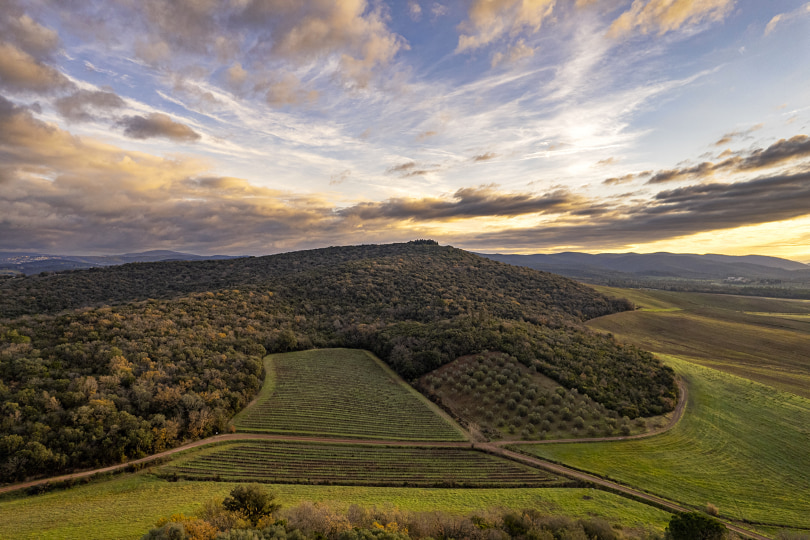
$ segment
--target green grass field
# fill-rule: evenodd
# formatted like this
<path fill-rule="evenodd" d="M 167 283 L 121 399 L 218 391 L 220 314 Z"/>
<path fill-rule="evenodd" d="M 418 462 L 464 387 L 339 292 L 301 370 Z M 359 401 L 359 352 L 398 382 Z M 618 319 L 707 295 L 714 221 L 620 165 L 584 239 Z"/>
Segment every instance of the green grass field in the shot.
<path fill-rule="evenodd" d="M 143 473 L 118 477 L 65 491 L 30 497 L 20 497 L 0 501 L 0 538 L 7 540 L 25 539 L 92 540 L 138 539 L 161 518 L 176 513 L 193 514 L 206 500 L 225 497 L 236 484 L 224 482 L 168 482 Z M 305 501 L 326 502 L 344 511 L 353 504 L 369 507 L 395 506 L 405 510 L 419 512 L 442 511 L 458 515 L 503 508 L 518 510 L 533 508 L 552 514 L 563 514 L 575 517 L 600 516 L 626 528 L 647 527 L 662 531 L 670 517 L 668 513 L 609 493 L 588 489 L 554 488 L 470 489 L 400 488 L 288 485 L 272 485 L 282 507 L 294 506 Z"/>
<path fill-rule="evenodd" d="M 230 481 L 277 483 L 303 483 L 349 485 L 463 487 L 526 487 L 561 486 L 568 482 L 564 479 L 537 469 L 467 448 L 366 446 L 342 444 L 317 444 L 264 441 L 248 441 L 219 445 L 183 456 L 161 468 L 161 473 L 196 480 L 212 479 Z"/>
<path fill-rule="evenodd" d="M 810 399 L 810 301 L 792 300 L 647 290 L 621 289 L 597 287 L 602 293 L 629 298 L 642 310 L 617 314 L 592 320 L 587 324 L 594 329 L 613 333 L 619 340 L 629 342 L 655 353 L 675 355 L 696 363 L 757 381 Z"/>
<path fill-rule="evenodd" d="M 443 412 L 403 381 L 377 358 L 365 351 L 346 349 L 325 349 L 273 355 L 267 360 L 268 379 L 256 402 L 234 418 L 234 424 L 239 431 L 395 440 L 452 441 L 466 440 L 464 434 Z"/>
<path fill-rule="evenodd" d="M 708 502 L 718 506 L 723 517 L 760 523 L 810 528 L 810 400 L 741 378 L 671 357 L 663 357 L 689 384 L 689 399 L 685 416 L 672 430 L 652 438 L 612 443 L 535 445 L 522 450 L 621 482 L 696 508 L 704 508 Z"/>

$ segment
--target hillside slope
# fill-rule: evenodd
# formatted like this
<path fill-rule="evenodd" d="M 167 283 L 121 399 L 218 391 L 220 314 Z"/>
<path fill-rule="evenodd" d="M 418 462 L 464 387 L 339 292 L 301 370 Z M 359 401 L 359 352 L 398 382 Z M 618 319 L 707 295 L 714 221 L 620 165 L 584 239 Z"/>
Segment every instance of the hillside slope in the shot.
<path fill-rule="evenodd" d="M 629 417 L 659 414 L 672 408 L 678 395 L 672 372 L 646 352 L 617 344 L 612 338 L 586 330 L 581 321 L 628 308 L 628 304 L 561 277 L 495 262 L 458 249 L 423 242 L 377 246 L 352 246 L 225 261 L 146 263 L 0 281 L 0 428 L 0 481 L 128 459 L 227 429 L 228 419 L 247 404 L 262 381 L 262 358 L 266 353 L 329 347 L 370 349 L 407 379 L 414 379 L 461 356 L 488 350 L 504 352 L 567 387 L 575 388 L 606 407 Z"/>
<path fill-rule="evenodd" d="M 346 286 L 367 288 L 370 283 L 379 302 L 391 299 L 423 309 L 423 299 L 399 298 L 402 288 L 452 295 L 458 290 L 471 296 L 463 302 L 496 307 L 501 314 L 525 314 L 534 318 L 549 311 L 561 311 L 580 319 L 600 316 L 625 307 L 587 287 L 562 277 L 504 265 L 448 246 L 408 243 L 404 244 L 350 246 L 294 252 L 269 256 L 223 260 L 138 263 L 0 280 L 0 317 L 48 313 L 77 308 L 129 302 L 136 300 L 174 298 L 188 293 L 240 288 L 290 288 L 313 299 L 346 290 Z M 526 302 L 518 309 L 508 306 L 513 300 Z M 354 282 L 346 275 L 353 275 L 361 281 Z"/>

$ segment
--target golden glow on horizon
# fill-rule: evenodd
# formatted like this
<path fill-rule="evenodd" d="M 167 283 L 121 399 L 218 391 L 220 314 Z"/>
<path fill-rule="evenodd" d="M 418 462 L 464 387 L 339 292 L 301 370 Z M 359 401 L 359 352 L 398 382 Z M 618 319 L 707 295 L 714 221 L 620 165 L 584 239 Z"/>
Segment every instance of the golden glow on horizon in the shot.
<path fill-rule="evenodd" d="M 723 230 L 711 231 L 649 243 L 629 244 L 620 248 L 610 249 L 589 249 L 576 246 L 558 246 L 548 249 L 489 249 L 488 252 L 495 252 L 517 254 L 546 253 L 555 253 L 567 251 L 576 251 L 586 253 L 652 253 L 661 252 L 707 254 L 743 255 L 756 254 L 785 258 L 801 262 L 810 262 L 810 216 L 795 219 Z"/>
<path fill-rule="evenodd" d="M 810 256 L 810 216 L 795 219 L 741 227 L 733 229 L 709 231 L 685 237 L 669 239 L 665 241 L 630 246 L 632 251 L 647 253 L 662 251 L 703 254 L 708 253 L 735 255 L 761 254 L 801 261 L 807 260 Z"/>

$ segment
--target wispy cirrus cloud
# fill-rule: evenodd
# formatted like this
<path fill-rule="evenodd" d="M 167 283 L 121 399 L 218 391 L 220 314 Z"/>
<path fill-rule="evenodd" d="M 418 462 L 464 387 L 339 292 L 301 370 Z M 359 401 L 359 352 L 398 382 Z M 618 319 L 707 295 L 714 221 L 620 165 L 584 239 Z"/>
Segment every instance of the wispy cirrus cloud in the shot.
<path fill-rule="evenodd" d="M 726 145 L 735 140 L 748 137 L 754 132 L 762 128 L 763 124 L 760 123 L 745 130 L 737 130 L 725 133 L 723 136 L 714 143 L 714 146 L 722 146 Z"/>
<path fill-rule="evenodd" d="M 457 49 L 457 53 L 478 49 L 488 45 L 506 36 L 517 34 L 524 31 L 535 33 L 539 30 L 545 20 L 550 17 L 556 4 L 556 0 L 474 0 L 470 6 L 467 20 L 462 23 Z"/>
<path fill-rule="evenodd" d="M 772 17 L 766 26 L 764 32 L 766 36 L 770 34 L 781 24 L 786 24 L 795 19 L 802 17 L 810 16 L 810 1 L 802 6 L 791 12 L 784 13 L 780 13 Z"/>
<path fill-rule="evenodd" d="M 638 179 L 644 178 L 652 175 L 652 171 L 644 171 L 639 173 L 630 173 L 617 177 L 613 177 L 606 179 L 602 182 L 605 185 L 619 185 L 632 182 Z"/>
<path fill-rule="evenodd" d="M 411 161 L 392 166 L 386 170 L 386 174 L 395 175 L 401 178 L 405 178 L 421 176 L 440 170 L 442 166 L 435 164 L 424 164 Z"/>
<path fill-rule="evenodd" d="M 312 0 L 297 2 L 284 2 L 273 0 L 250 0 L 231 2 L 146 0 L 142 2 L 82 2 L 62 9 L 60 13 L 64 26 L 78 33 L 87 33 L 88 21 L 95 21 L 100 29 L 93 32 L 96 41 L 124 50 L 134 58 L 164 73 L 181 76 L 197 73 L 216 74 L 243 94 L 265 96 L 268 104 L 282 106 L 308 103 L 318 96 L 308 82 L 334 89 L 365 88 L 389 66 L 399 52 L 408 48 L 407 41 L 391 29 L 389 9 L 384 3 L 361 0 L 342 2 Z"/>
<path fill-rule="evenodd" d="M 474 0 L 470 5 L 467 18 L 459 27 L 460 33 L 456 53 L 474 51 L 501 41 L 508 42 L 507 52 L 495 52 L 491 60 L 494 67 L 507 59 L 512 61 L 534 55 L 536 49 L 519 36 L 531 36 L 538 33 L 547 22 L 554 23 L 558 17 L 570 16 L 571 6 L 557 0 Z M 735 4 L 736 0 L 706 0 L 699 2 L 692 0 L 634 0 L 631 6 L 610 23 L 607 33 L 607 37 L 619 39 L 639 35 L 654 34 L 661 35 L 675 31 L 684 30 L 705 23 L 712 23 L 724 20 Z M 575 11 L 605 6 L 605 11 L 611 11 L 616 3 L 603 0 L 577 0 L 572 7 Z"/>
<path fill-rule="evenodd" d="M 485 152 L 485 153 L 473 156 L 472 160 L 475 162 L 482 162 L 489 161 L 498 157 L 498 154 L 494 152 Z"/>
<path fill-rule="evenodd" d="M 634 0 L 630 9 L 623 13 L 611 24 L 608 35 L 615 38 L 625 37 L 634 33 L 647 34 L 653 33 L 661 35 L 669 32 L 686 28 L 707 22 L 716 22 L 724 19 L 735 4 L 735 0 Z"/>

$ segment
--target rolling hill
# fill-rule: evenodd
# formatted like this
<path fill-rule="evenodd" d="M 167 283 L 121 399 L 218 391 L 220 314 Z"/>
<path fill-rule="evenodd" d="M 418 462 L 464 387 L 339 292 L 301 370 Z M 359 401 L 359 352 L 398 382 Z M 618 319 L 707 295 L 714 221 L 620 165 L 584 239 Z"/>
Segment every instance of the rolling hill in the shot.
<path fill-rule="evenodd" d="M 402 244 L 337 247 L 271 256 L 217 261 L 142 263 L 1 280 L 0 287 L 0 404 L 5 413 L 0 422 L 0 478 L 4 481 L 115 462 L 149 454 L 227 429 L 229 419 L 253 398 L 263 379 L 263 358 L 265 354 L 317 348 L 344 347 L 370 350 L 409 381 L 463 356 L 488 351 L 502 352 L 569 389 L 574 389 L 617 414 L 631 418 L 661 414 L 673 408 L 678 395 L 673 373 L 650 354 L 587 329 L 582 321 L 630 308 L 629 302 L 610 298 L 566 278 L 497 262 L 427 240 Z"/>

